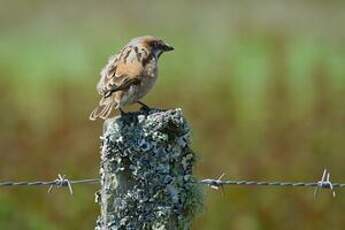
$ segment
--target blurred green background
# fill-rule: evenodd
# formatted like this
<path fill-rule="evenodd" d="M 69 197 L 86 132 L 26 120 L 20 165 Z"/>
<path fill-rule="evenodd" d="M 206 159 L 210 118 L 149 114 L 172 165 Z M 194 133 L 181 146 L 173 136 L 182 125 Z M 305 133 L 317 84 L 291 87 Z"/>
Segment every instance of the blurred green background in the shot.
<path fill-rule="evenodd" d="M 144 100 L 149 105 L 164 108 L 181 107 L 193 129 L 193 146 L 199 157 L 196 173 L 199 178 L 215 177 L 225 171 L 227 178 L 237 179 L 311 181 L 319 180 L 323 168 L 329 169 L 335 181 L 345 182 L 345 27 L 345 1 L 302 0 L 282 1 L 181 1 L 86 1 L 0 0 L 0 144 L 0 180 L 51 180 L 61 173 L 73 179 L 94 177 L 98 176 L 99 144 L 102 122 L 90 122 L 87 118 L 99 99 L 95 87 L 100 69 L 104 66 L 109 55 L 120 49 L 128 40 L 139 35 L 150 34 L 160 37 L 176 47 L 176 51 L 163 56 L 160 61 L 160 78 L 154 89 Z M 206 189 L 205 210 L 195 221 L 193 229 L 344 229 L 345 192 L 340 190 L 334 200 L 328 192 L 322 192 L 317 200 L 313 200 L 313 189 L 293 189 L 238 187 L 227 187 L 224 194 Z M 55 191 L 48 195 L 46 188 L 0 188 L 0 229 L 93 229 L 99 210 L 93 199 L 98 185 L 76 185 L 74 197 L 66 191 Z"/>

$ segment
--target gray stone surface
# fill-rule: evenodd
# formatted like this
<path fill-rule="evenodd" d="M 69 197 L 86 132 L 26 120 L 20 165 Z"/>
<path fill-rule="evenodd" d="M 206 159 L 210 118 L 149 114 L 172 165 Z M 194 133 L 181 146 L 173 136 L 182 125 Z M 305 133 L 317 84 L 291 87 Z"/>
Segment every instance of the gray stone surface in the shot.
<path fill-rule="evenodd" d="M 106 120 L 104 128 L 101 149 L 101 165 L 100 169 L 101 181 L 101 189 L 96 195 L 96 201 L 101 205 L 101 214 L 97 221 L 95 230 L 114 229 L 190 229 L 192 218 L 201 209 L 202 197 L 198 185 L 192 174 L 193 165 L 195 161 L 195 155 L 190 147 L 190 129 L 180 109 L 174 109 L 166 111 L 151 109 L 153 110 L 128 113 L 124 116 Z"/>

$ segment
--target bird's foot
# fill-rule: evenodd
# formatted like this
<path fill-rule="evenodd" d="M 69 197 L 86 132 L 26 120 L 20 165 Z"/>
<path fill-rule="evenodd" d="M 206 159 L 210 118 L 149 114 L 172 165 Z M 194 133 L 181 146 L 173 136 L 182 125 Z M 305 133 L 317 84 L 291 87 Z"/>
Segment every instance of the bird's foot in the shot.
<path fill-rule="evenodd" d="M 125 112 L 124 111 L 124 110 L 120 108 L 119 107 L 120 115 L 121 119 L 124 125 L 129 126 L 130 126 L 132 122 L 130 121 L 132 120 L 131 116 L 126 116 L 129 114 Z"/>
<path fill-rule="evenodd" d="M 125 113 L 120 107 L 119 109 L 121 117 L 123 117 L 128 113 Z"/>
<path fill-rule="evenodd" d="M 151 108 L 142 102 L 141 101 L 138 101 L 136 102 L 142 106 L 140 109 L 141 110 L 143 110 L 147 115 L 151 109 Z"/>

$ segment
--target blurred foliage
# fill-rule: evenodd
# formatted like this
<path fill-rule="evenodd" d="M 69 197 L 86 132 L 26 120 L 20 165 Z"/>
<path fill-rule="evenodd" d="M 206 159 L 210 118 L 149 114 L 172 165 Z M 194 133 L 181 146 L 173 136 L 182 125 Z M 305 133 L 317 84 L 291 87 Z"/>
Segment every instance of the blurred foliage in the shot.
<path fill-rule="evenodd" d="M 99 144 L 102 122 L 90 122 L 87 117 L 99 98 L 94 88 L 100 71 L 108 57 L 134 36 L 152 34 L 161 37 L 176 47 L 176 51 L 160 59 L 160 79 L 152 92 L 143 100 L 150 105 L 164 108 L 182 107 L 193 128 L 194 149 L 199 153 L 199 163 L 196 169 L 198 177 L 215 177 L 224 171 L 231 178 L 316 181 L 325 167 L 330 170 L 336 181 L 344 182 L 345 92 L 345 30 L 343 24 L 345 20 L 345 1 L 268 1 L 137 1 L 85 1 L 1 0 L 0 17 L 0 103 L 2 110 L 0 117 L 0 180 L 53 179 L 60 172 L 71 178 L 85 178 L 98 176 Z M 336 199 L 332 201 L 329 194 L 322 194 L 317 201 L 313 201 L 312 192 L 304 189 L 254 188 L 226 188 L 225 196 L 208 190 L 205 212 L 195 221 L 194 229 L 342 229 L 345 223 L 342 213 L 345 206 L 345 192 L 339 191 Z M 92 229 L 99 211 L 93 196 L 98 186 L 79 185 L 74 187 L 75 193 L 73 197 L 62 191 L 47 194 L 44 188 L 0 188 L 0 229 Z"/>

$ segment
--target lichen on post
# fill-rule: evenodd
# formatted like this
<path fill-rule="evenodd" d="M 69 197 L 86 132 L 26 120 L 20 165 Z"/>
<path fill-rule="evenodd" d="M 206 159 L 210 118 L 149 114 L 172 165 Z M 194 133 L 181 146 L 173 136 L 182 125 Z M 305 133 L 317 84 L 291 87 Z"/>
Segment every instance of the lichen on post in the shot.
<path fill-rule="evenodd" d="M 180 109 L 175 109 L 164 111 L 155 109 L 148 111 L 142 110 L 107 120 L 104 127 L 102 140 L 100 173 L 101 177 L 101 188 L 96 197 L 101 207 L 101 214 L 97 221 L 95 230 L 112 229 L 170 229 L 190 229 L 192 218 L 201 206 L 201 194 L 195 179 L 192 174 L 193 165 L 195 161 L 195 155 L 190 147 L 190 129 Z"/>

